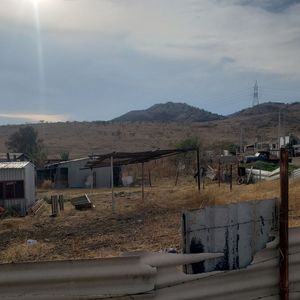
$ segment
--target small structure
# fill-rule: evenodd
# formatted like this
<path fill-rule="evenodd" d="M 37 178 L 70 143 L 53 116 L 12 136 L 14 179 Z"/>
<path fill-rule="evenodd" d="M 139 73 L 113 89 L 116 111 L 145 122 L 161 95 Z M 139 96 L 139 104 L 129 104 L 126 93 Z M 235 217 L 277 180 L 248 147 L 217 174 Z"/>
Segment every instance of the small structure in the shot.
<path fill-rule="evenodd" d="M 82 158 L 48 164 L 42 169 L 37 170 L 37 180 L 39 185 L 45 180 L 50 180 L 53 184 L 55 188 L 86 188 L 93 187 L 91 188 L 110 187 L 111 185 L 111 176 L 109 167 L 96 169 L 89 168 L 87 169 L 83 169 L 87 163 L 91 159 L 88 157 Z M 121 171 L 121 167 L 114 167 L 114 183 L 117 187 L 122 179 L 120 175 Z"/>
<path fill-rule="evenodd" d="M 0 162 L 0 206 L 6 209 L 12 209 L 22 216 L 25 216 L 29 209 L 35 202 L 35 174 L 34 165 L 30 162 Z"/>
<path fill-rule="evenodd" d="M 200 157 L 199 148 L 188 148 L 186 149 L 172 149 L 148 151 L 140 152 L 114 152 L 106 154 L 96 155 L 90 156 L 90 159 L 83 168 L 93 170 L 98 168 L 102 169 L 106 168 L 110 166 L 111 186 L 112 204 L 112 208 L 113 214 L 115 211 L 114 188 L 114 184 L 115 180 L 111 180 L 116 176 L 114 171 L 116 167 L 120 167 L 125 165 L 136 164 L 142 164 L 142 199 L 144 202 L 144 163 L 151 161 L 176 155 L 186 153 L 191 151 L 196 152 L 197 158 L 197 174 L 196 174 L 198 186 L 198 190 L 200 191 Z"/>
<path fill-rule="evenodd" d="M 8 153 L 0 153 L 0 162 L 18 161 L 28 161 L 30 160 L 28 155 L 24 153 L 14 153 L 16 152 L 11 153 L 7 152 Z"/>

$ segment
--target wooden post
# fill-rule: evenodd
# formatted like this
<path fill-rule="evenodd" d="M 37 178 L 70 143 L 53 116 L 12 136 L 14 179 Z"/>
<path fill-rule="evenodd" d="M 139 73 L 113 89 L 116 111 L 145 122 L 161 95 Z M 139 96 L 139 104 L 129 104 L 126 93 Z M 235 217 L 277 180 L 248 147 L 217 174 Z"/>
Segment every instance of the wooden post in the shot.
<path fill-rule="evenodd" d="M 230 165 L 230 191 L 232 191 L 232 185 L 233 179 L 232 181 L 233 177 L 232 179 L 233 174 L 232 169 L 232 165 Z"/>
<path fill-rule="evenodd" d="M 152 187 L 151 176 L 151 172 L 149 168 L 148 169 L 148 176 L 149 182 L 149 186 Z"/>
<path fill-rule="evenodd" d="M 175 186 L 177 186 L 179 174 L 179 169 L 177 166 L 176 175 L 175 182 Z"/>
<path fill-rule="evenodd" d="M 92 179 L 91 184 L 91 186 L 90 187 L 92 191 L 94 187 L 93 185 L 94 183 L 93 170 L 94 169 L 90 168 L 91 172 L 91 181 Z"/>
<path fill-rule="evenodd" d="M 288 174 L 288 149 L 280 149 L 280 192 L 281 196 L 279 230 L 280 230 L 279 235 L 280 239 L 279 244 L 280 268 L 280 300 L 289 300 L 289 272 L 288 249 L 288 196 L 289 189 Z"/>
<path fill-rule="evenodd" d="M 197 175 L 198 190 L 200 193 L 200 185 L 201 187 L 200 178 L 200 151 L 198 146 L 197 151 L 197 169 L 198 177 Z"/>
<path fill-rule="evenodd" d="M 51 196 L 51 204 L 52 216 L 56 217 L 58 214 L 58 199 L 57 195 L 53 196 L 55 195 Z"/>
<path fill-rule="evenodd" d="M 218 184 L 220 188 L 221 176 L 221 163 L 219 158 L 218 167 Z"/>
<path fill-rule="evenodd" d="M 112 204 L 112 213 L 115 213 L 115 206 L 114 191 L 114 178 L 113 163 L 113 156 L 111 156 L 111 188 Z"/>
<path fill-rule="evenodd" d="M 64 211 L 64 199 L 63 195 L 59 195 L 58 201 L 59 205 L 60 211 Z"/>
<path fill-rule="evenodd" d="M 55 196 L 51 195 L 51 215 L 54 216 L 55 207 L 53 206 L 55 205 L 54 202 L 54 197 Z"/>
<path fill-rule="evenodd" d="M 144 162 L 142 162 L 142 200 L 144 203 Z"/>

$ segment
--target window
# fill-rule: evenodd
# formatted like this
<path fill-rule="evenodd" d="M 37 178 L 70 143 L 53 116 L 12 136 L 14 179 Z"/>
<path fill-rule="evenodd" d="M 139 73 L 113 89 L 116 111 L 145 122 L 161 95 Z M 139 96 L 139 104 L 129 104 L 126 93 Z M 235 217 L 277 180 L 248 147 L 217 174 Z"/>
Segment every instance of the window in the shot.
<path fill-rule="evenodd" d="M 0 199 L 9 199 L 24 198 L 24 181 L 10 181 L 6 182 L 0 182 Z"/>

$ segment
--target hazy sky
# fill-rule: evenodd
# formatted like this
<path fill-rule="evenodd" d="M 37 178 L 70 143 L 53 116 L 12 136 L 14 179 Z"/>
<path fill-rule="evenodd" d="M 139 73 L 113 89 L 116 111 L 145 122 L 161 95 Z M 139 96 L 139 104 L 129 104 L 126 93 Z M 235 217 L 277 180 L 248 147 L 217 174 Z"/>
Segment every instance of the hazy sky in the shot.
<path fill-rule="evenodd" d="M 154 104 L 170 101 L 183 102 L 221 114 L 228 114 L 251 105 L 254 82 L 258 79 L 260 101 L 280 101 L 291 102 L 300 101 L 300 0 L 148 0 L 1 0 L 0 13 L 0 123 L 29 122 L 43 120 L 53 121 L 66 120 L 108 120 L 133 109 L 144 109 Z"/>

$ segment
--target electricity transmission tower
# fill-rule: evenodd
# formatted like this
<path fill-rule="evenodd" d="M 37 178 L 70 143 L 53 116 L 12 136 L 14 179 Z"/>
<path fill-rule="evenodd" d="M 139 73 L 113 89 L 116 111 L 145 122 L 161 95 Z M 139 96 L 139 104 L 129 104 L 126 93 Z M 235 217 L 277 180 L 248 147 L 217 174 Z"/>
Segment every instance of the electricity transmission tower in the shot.
<path fill-rule="evenodd" d="M 258 86 L 257 79 L 254 86 L 253 101 L 252 106 L 255 106 L 259 104 L 258 93 Z"/>

